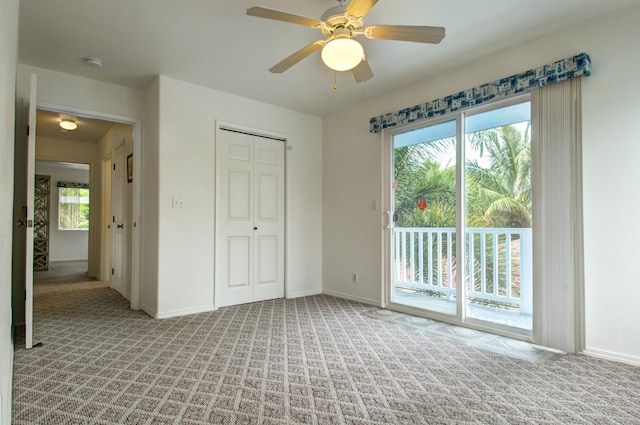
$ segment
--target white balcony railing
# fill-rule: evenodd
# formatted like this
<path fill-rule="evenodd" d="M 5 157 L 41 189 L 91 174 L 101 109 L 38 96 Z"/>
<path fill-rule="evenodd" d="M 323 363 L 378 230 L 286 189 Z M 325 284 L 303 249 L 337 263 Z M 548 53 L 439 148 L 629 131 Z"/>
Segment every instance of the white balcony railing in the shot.
<path fill-rule="evenodd" d="M 532 314 L 532 241 L 530 228 L 466 228 L 466 277 L 467 298 L 472 302 L 519 310 L 522 314 Z M 396 288 L 401 287 L 424 291 L 429 291 L 433 295 L 453 300 L 456 296 L 456 274 L 457 269 L 455 228 L 403 228 L 395 227 L 394 232 L 394 260 L 393 281 Z"/>

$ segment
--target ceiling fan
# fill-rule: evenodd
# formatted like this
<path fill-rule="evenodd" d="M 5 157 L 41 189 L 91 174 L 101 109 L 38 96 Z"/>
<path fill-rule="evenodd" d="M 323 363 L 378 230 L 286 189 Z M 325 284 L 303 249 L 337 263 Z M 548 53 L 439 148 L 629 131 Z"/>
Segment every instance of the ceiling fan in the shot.
<path fill-rule="evenodd" d="M 394 40 L 436 44 L 440 42 L 445 36 L 445 28 L 429 26 L 382 25 L 364 26 L 363 18 L 379 0 L 352 0 L 345 6 L 345 0 L 337 0 L 341 5 L 328 9 L 318 20 L 262 7 L 254 7 L 247 9 L 247 15 L 297 24 L 319 29 L 328 38 L 316 41 L 304 47 L 269 69 L 273 73 L 282 73 L 316 51 L 322 49 L 322 60 L 328 67 L 336 71 L 351 71 L 357 83 L 372 79 L 373 73 L 365 58 L 364 49 L 353 37 L 363 35 L 370 39 Z"/>

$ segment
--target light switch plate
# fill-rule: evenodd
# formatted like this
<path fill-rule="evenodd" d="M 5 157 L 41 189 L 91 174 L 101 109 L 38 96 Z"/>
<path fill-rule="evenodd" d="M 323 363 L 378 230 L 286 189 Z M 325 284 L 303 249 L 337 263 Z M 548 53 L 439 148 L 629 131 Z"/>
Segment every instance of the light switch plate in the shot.
<path fill-rule="evenodd" d="M 180 196 L 173 196 L 172 199 L 172 208 L 184 208 L 184 198 Z"/>

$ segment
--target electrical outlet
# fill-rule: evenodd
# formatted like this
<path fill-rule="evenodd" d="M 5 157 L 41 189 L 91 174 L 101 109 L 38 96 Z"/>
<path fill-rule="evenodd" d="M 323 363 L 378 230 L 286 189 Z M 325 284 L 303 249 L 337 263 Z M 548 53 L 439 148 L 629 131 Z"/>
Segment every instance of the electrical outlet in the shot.
<path fill-rule="evenodd" d="M 354 283 L 358 283 L 359 281 L 359 274 L 355 272 L 353 272 L 352 275 L 352 282 Z"/>

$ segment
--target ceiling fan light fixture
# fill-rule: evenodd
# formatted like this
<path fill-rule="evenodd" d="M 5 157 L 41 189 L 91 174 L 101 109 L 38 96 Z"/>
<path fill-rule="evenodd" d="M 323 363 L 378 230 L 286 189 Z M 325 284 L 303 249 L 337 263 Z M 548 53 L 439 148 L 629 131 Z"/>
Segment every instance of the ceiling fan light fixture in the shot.
<path fill-rule="evenodd" d="M 75 121 L 70 119 L 62 119 L 59 125 L 63 129 L 69 131 L 75 130 L 78 127 Z"/>
<path fill-rule="evenodd" d="M 344 37 L 346 38 L 337 38 L 328 42 L 323 48 L 321 54 L 322 61 L 331 69 L 337 71 L 348 71 L 354 68 L 361 63 L 364 58 L 364 49 L 360 43 L 353 39 Z"/>

